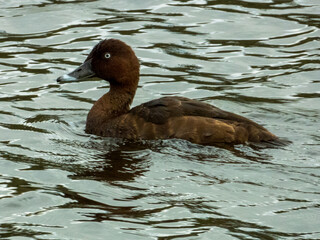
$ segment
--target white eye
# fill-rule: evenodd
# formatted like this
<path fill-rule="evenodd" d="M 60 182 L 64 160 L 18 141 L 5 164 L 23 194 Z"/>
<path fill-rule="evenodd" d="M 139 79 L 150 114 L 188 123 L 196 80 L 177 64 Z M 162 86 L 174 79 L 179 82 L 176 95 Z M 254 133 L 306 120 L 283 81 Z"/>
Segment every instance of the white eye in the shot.
<path fill-rule="evenodd" d="M 109 59 L 111 56 L 111 54 L 109 53 L 105 53 L 104 57 L 107 59 Z"/>

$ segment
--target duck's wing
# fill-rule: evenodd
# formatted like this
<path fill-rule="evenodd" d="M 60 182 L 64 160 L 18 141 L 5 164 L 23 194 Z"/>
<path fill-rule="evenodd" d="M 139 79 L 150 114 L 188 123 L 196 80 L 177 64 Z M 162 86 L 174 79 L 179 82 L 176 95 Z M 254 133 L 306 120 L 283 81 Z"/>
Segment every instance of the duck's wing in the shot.
<path fill-rule="evenodd" d="M 149 139 L 158 138 L 181 138 L 186 139 L 192 142 L 204 144 L 211 144 L 219 142 L 226 143 L 243 143 L 247 141 L 257 142 L 277 139 L 278 138 L 266 129 L 258 124 L 244 117 L 228 112 L 222 110 L 212 105 L 195 100 L 181 97 L 164 97 L 140 105 L 134 108 L 126 115 L 127 124 L 136 125 L 136 135 L 140 137 Z"/>
<path fill-rule="evenodd" d="M 165 97 L 147 102 L 136 107 L 131 109 L 130 113 L 138 116 L 142 118 L 146 121 L 156 124 L 164 124 L 171 118 L 175 117 L 192 116 L 196 116 L 216 119 L 222 121 L 231 121 L 235 122 L 251 124 L 255 126 L 261 128 L 265 129 L 258 124 L 246 118 L 236 114 L 230 112 L 224 111 L 212 105 L 202 102 L 182 97 Z"/>

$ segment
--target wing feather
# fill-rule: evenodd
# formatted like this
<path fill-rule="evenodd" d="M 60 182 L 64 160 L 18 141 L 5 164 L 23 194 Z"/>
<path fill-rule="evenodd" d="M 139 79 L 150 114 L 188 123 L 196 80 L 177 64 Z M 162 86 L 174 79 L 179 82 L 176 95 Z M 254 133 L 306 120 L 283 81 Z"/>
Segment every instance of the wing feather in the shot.
<path fill-rule="evenodd" d="M 198 116 L 217 119 L 218 120 L 226 122 L 237 122 L 245 124 L 252 125 L 260 129 L 266 130 L 262 126 L 246 118 L 239 115 L 222 110 L 212 105 L 202 102 L 182 97 L 164 97 L 154 100 L 150 101 L 131 109 L 130 114 L 136 115 L 142 118 L 146 121 L 156 124 L 164 124 L 168 122 L 171 118 L 175 117 L 194 116 Z"/>

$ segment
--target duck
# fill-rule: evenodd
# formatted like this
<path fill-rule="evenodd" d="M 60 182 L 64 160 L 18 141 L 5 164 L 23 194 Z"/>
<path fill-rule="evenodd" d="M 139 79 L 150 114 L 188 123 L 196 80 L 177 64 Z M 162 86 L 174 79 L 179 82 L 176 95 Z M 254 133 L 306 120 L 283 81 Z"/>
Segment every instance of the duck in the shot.
<path fill-rule="evenodd" d="M 201 101 L 179 96 L 167 96 L 147 102 L 130 109 L 138 86 L 140 74 L 140 63 L 133 49 L 123 41 L 116 39 L 105 39 L 95 45 L 83 63 L 73 71 L 56 79 L 58 83 L 70 82 L 88 78 L 97 77 L 107 81 L 110 85 L 109 91 L 97 100 L 93 105 L 87 116 L 85 130 L 86 133 L 104 137 L 119 138 L 131 140 L 183 139 L 196 144 L 206 145 L 225 144 L 243 144 L 251 142 L 269 142 L 277 139 L 278 137 L 270 132 L 265 128 L 257 123 L 240 115 L 222 110 L 210 104 Z"/>

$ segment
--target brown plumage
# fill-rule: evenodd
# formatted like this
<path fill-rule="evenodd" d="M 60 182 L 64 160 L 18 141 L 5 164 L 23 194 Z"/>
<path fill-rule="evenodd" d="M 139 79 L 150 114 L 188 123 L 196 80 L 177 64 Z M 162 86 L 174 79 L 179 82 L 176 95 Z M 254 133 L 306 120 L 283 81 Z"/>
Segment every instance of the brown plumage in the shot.
<path fill-rule="evenodd" d="M 103 136 L 124 138 L 133 140 L 142 139 L 163 139 L 176 138 L 185 139 L 191 142 L 200 144 L 213 145 L 219 143 L 229 143 L 234 144 L 239 143 L 269 141 L 277 139 L 277 137 L 258 124 L 244 117 L 225 111 L 206 103 L 182 97 L 165 97 L 147 102 L 131 109 L 130 106 L 134 97 L 138 85 L 139 77 L 139 62 L 135 54 L 131 48 L 122 41 L 113 39 L 102 41 L 95 46 L 83 64 L 72 72 L 57 79 L 57 81 L 64 81 L 75 80 L 87 77 L 96 76 L 106 80 L 110 83 L 110 91 L 104 95 L 94 104 L 87 117 L 86 130 L 87 133 Z"/>

